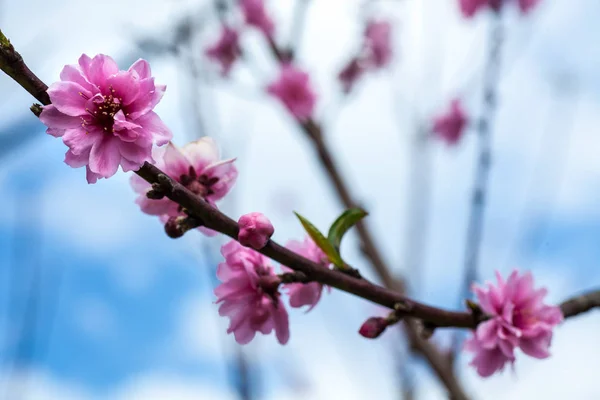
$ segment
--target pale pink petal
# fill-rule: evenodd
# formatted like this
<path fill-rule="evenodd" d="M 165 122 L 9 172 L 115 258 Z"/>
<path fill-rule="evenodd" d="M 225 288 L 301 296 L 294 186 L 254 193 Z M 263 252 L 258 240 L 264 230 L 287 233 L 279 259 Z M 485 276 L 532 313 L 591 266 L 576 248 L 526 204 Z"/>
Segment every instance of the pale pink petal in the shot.
<path fill-rule="evenodd" d="M 169 175 L 177 179 L 178 179 L 180 175 L 189 174 L 190 162 L 182 152 L 179 148 L 176 147 L 173 143 L 169 142 L 166 147 L 163 157 L 163 161 L 165 166 L 165 171 Z"/>
<path fill-rule="evenodd" d="M 205 168 L 209 165 L 215 163 L 219 160 L 219 149 L 214 139 L 206 136 L 189 143 L 183 147 L 182 151 L 196 171 L 203 173 Z"/>

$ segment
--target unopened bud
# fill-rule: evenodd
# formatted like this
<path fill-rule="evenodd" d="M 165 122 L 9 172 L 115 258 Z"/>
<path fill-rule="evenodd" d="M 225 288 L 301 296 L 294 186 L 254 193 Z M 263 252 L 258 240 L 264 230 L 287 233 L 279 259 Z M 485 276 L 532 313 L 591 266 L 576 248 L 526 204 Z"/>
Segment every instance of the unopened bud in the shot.
<path fill-rule="evenodd" d="M 373 339 L 378 337 L 384 332 L 388 325 L 388 322 L 386 318 L 378 317 L 371 317 L 365 321 L 362 325 L 359 330 L 359 334 L 363 337 Z"/>

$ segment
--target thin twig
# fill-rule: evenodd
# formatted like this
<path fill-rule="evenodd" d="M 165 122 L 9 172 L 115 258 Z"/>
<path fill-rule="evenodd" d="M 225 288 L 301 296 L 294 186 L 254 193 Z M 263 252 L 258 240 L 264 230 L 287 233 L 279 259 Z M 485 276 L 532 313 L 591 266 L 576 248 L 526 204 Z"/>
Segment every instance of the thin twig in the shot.
<path fill-rule="evenodd" d="M 469 298 L 471 285 L 478 277 L 479 254 L 481 249 L 487 193 L 492 159 L 492 126 L 497 104 L 497 90 L 501 59 L 501 53 L 504 35 L 500 12 L 494 14 L 490 35 L 490 50 L 485 67 L 483 89 L 483 107 L 482 114 L 477 124 L 478 141 L 479 147 L 477 155 L 477 162 L 466 236 L 465 251 L 464 282 L 461 291 L 461 298 Z M 456 334 L 454 344 L 455 354 L 460 348 L 459 334 Z"/>

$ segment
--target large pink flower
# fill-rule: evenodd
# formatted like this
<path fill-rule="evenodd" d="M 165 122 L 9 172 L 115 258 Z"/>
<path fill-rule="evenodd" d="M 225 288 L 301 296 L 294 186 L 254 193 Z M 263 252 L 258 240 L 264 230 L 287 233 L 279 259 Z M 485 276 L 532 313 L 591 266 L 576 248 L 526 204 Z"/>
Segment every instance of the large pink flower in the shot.
<path fill-rule="evenodd" d="M 218 62 L 221 66 L 222 75 L 227 77 L 235 61 L 237 60 L 241 53 L 241 49 L 239 43 L 239 35 L 237 31 L 229 27 L 224 25 L 222 29 L 220 38 L 211 46 L 206 49 L 205 54 L 210 58 Z"/>
<path fill-rule="evenodd" d="M 434 119 L 432 131 L 449 145 L 454 145 L 458 143 L 464 132 L 468 122 L 466 114 L 459 99 L 454 99 L 451 101 L 450 108 L 443 114 Z"/>
<path fill-rule="evenodd" d="M 185 186 L 190 190 L 203 198 L 213 205 L 227 194 L 234 184 L 237 178 L 238 172 L 234 164 L 235 159 L 220 160 L 219 150 L 214 140 L 209 137 L 204 137 L 196 141 L 189 143 L 180 149 L 170 142 L 165 148 L 155 150 L 156 165 L 169 176 Z M 185 216 L 178 204 L 166 198 L 158 200 L 147 198 L 146 193 L 151 189 L 151 185 L 137 175 L 133 175 L 130 182 L 133 188 L 139 195 L 136 202 L 144 213 L 160 216 L 162 222 L 166 222 L 170 216 Z M 210 233 L 205 229 L 201 229 L 204 233 Z"/>
<path fill-rule="evenodd" d="M 559 307 L 544 305 L 543 300 L 547 293 L 545 288 L 534 290 L 532 274 L 528 272 L 520 276 L 516 269 L 505 282 L 497 271 L 496 276 L 499 283 L 495 286 L 489 282 L 487 288 L 482 288 L 475 285 L 473 289 L 479 301 L 481 309 L 491 318 L 478 326 L 473 336 L 466 341 L 465 349 L 476 354 L 471 363 L 476 369 L 479 375 L 483 377 L 488 377 L 497 371 L 501 371 L 508 362 L 513 363 L 515 359 L 514 349 L 518 347 L 527 355 L 540 359 L 551 356 L 548 350 L 551 343 L 553 328 L 563 320 L 563 315 Z"/>
<path fill-rule="evenodd" d="M 313 309 L 320 299 L 323 289 L 323 285 L 318 282 L 311 282 L 306 284 L 298 283 L 285 284 L 284 287 L 290 297 L 290 306 L 296 308 L 308 305 L 307 312 Z M 326 255 L 315 243 L 308 235 L 303 242 L 292 240 L 287 243 L 286 247 L 290 250 L 328 269 L 331 263 Z M 282 266 L 283 272 L 294 272 L 288 267 Z M 329 291 L 332 288 L 328 287 Z"/>
<path fill-rule="evenodd" d="M 316 102 L 316 95 L 310 85 L 309 76 L 306 72 L 300 70 L 290 64 L 284 64 L 281 68 L 280 74 L 278 79 L 267 87 L 268 92 L 279 99 L 294 116 L 299 119 L 306 119 L 311 116 Z"/>
<path fill-rule="evenodd" d="M 237 342 L 241 344 L 248 344 L 254 337 L 257 332 L 268 334 L 275 330 L 276 337 L 281 344 L 286 344 L 290 337 L 288 315 L 283 302 L 281 301 L 279 292 L 271 293 L 266 292 L 260 284 L 266 279 L 277 277 L 267 258 L 254 250 L 244 247 L 235 241 L 232 241 L 222 247 L 221 251 L 226 260 L 218 266 L 217 276 L 223 283 L 216 288 L 217 303 L 222 303 L 219 308 L 219 315 L 230 317 L 230 325 L 226 333 L 233 333 Z"/>
<path fill-rule="evenodd" d="M 80 57 L 78 65 L 66 65 L 60 75 L 61 81 L 52 84 L 47 91 L 53 104 L 44 107 L 39 119 L 48 127 L 47 133 L 56 137 L 62 137 L 64 142 L 69 148 L 66 154 L 65 163 L 74 168 L 86 166 L 88 183 L 94 183 L 100 178 L 107 178 L 113 176 L 120 165 L 124 171 L 137 170 L 147 161 L 152 163 L 152 144 L 165 145 L 173 135 L 153 110 L 160 100 L 166 88 L 164 85 L 155 85 L 149 65 L 145 60 L 138 60 L 126 71 L 120 71 L 114 60 L 109 56 L 97 55 L 93 59 L 84 54 Z"/>
<path fill-rule="evenodd" d="M 367 53 L 367 59 L 370 64 L 377 68 L 381 68 L 390 63 L 392 57 L 391 38 L 391 24 L 386 21 L 369 21 L 365 31 L 365 46 Z"/>
<path fill-rule="evenodd" d="M 265 10 L 264 1 L 262 0 L 240 0 L 241 7 L 246 23 L 259 29 L 268 37 L 272 37 L 274 33 L 274 24 L 272 20 Z"/>

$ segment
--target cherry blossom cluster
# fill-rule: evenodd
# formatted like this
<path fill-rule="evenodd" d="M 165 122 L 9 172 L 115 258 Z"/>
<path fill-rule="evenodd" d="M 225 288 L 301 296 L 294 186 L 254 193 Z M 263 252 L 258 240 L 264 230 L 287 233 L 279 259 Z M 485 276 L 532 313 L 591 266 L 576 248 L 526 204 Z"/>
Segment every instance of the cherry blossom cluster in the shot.
<path fill-rule="evenodd" d="M 153 110 L 167 87 L 155 84 L 148 62 L 140 59 L 127 70 L 120 70 L 113 59 L 103 54 L 90 58 L 83 54 L 77 64 L 64 66 L 59 80 L 46 90 L 52 103 L 44 106 L 39 116 L 50 135 L 61 138 L 68 148 L 64 162 L 74 168 L 85 167 L 88 184 L 113 176 L 120 166 L 125 171 L 139 171 L 146 163 L 153 164 L 189 193 L 205 202 L 210 210 L 216 210 L 216 202 L 224 198 L 235 184 L 238 174 L 234 159 L 221 159 L 215 140 L 205 137 L 179 148 L 171 142 L 172 133 Z M 261 213 L 253 212 L 238 218 L 237 238 L 222 246 L 221 253 L 224 259 L 218 266 L 217 276 L 221 283 L 214 291 L 219 314 L 231 319 L 228 330 L 239 344 L 249 343 L 258 333 L 267 334 L 274 332 L 280 344 L 286 344 L 290 338 L 289 317 L 283 297 L 287 295 L 289 306 L 295 308 L 307 306 L 307 313 L 320 302 L 325 285 L 286 265 L 281 265 L 279 274 L 269 258 L 259 252 L 269 244 L 274 228 L 268 218 Z M 477 323 L 461 325 L 475 327 L 464 348 L 475 355 L 471 363 L 482 377 L 487 377 L 515 362 L 517 349 L 534 358 L 548 358 L 554 329 L 564 318 L 560 307 L 545 304 L 546 289 L 535 288 L 532 274 L 515 271 L 505 280 L 497 273 L 497 284 L 488 283 L 486 287 L 472 286 L 477 299 Z M 136 201 L 142 212 L 158 217 L 168 231 L 180 229 L 180 234 L 195 227 L 208 235 L 216 234 L 194 219 L 181 205 L 135 174 L 129 182 L 138 196 Z M 299 120 L 310 118 L 317 97 L 310 87 L 308 75 L 282 58 L 279 77 L 266 88 Z M 341 79 L 350 88 L 364 70 L 384 67 L 391 59 L 389 23 L 372 21 L 366 28 L 363 51 L 350 62 L 358 69 Z M 352 272 L 338 254 L 339 243 L 316 238 L 310 234 L 302 241 L 289 241 L 285 247 L 321 268 Z M 434 118 L 432 131 L 451 145 L 458 142 L 469 120 L 459 101 L 454 99 L 448 112 Z M 224 25 L 220 39 L 205 52 L 220 63 L 224 74 L 228 74 L 241 52 L 238 31 Z M 268 15 L 261 0 L 240 0 L 240 8 L 246 25 L 260 30 L 269 40 L 273 40 L 275 25 Z M 386 317 L 371 317 L 360 327 L 359 334 L 373 339 L 402 319 L 402 306 Z M 486 6 L 498 11 L 504 1 L 476 1 L 460 0 L 461 9 L 467 17 Z M 529 11 L 536 1 L 519 0 L 523 12 Z M 352 279 L 363 279 L 358 275 L 352 275 Z"/>

